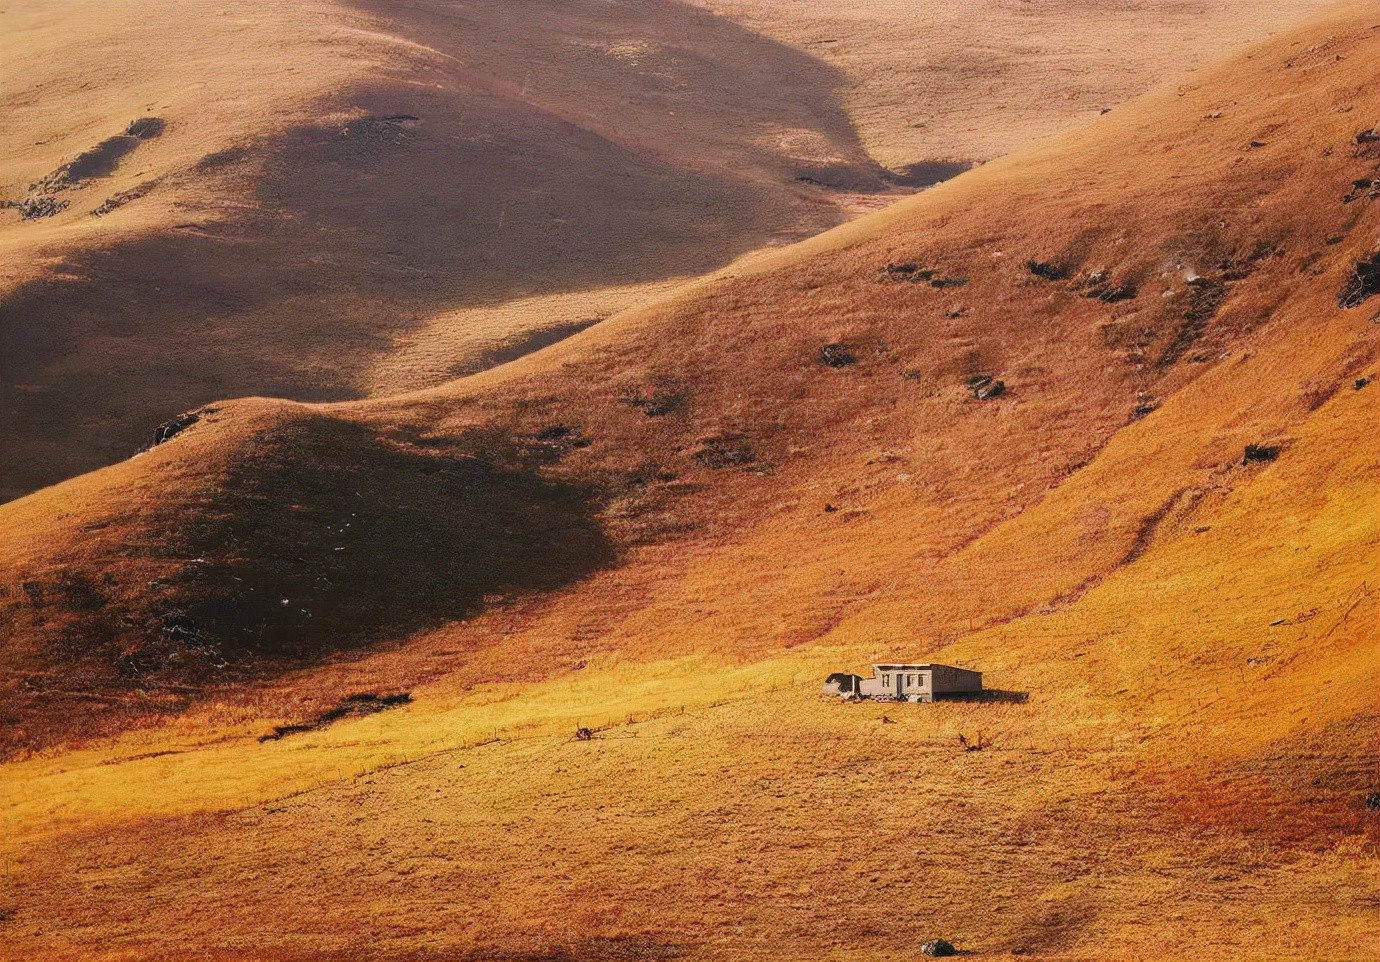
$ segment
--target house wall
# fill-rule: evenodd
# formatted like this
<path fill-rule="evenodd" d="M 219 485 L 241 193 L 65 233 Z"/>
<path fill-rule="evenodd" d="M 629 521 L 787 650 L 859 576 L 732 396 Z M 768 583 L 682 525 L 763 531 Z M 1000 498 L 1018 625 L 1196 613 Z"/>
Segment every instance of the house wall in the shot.
<path fill-rule="evenodd" d="M 860 694 L 866 698 L 875 698 L 891 694 L 883 686 L 880 678 L 864 678 L 861 683 L 860 688 Z"/>
<path fill-rule="evenodd" d="M 879 693 L 897 698 L 922 701 L 932 701 L 934 690 L 930 670 L 882 671 L 875 684 Z"/>
<path fill-rule="evenodd" d="M 839 674 L 831 676 L 826 683 L 826 690 L 846 677 L 856 679 L 856 692 L 864 698 L 897 698 L 916 701 L 929 702 L 938 696 L 982 691 L 982 673 L 948 666 L 933 665 L 923 669 L 915 668 L 908 670 L 881 670 L 874 667 L 875 677 L 869 678 Z"/>
<path fill-rule="evenodd" d="M 933 675 L 934 693 L 940 694 L 977 692 L 982 690 L 982 674 L 978 672 L 945 666 L 935 666 L 932 670 Z"/>

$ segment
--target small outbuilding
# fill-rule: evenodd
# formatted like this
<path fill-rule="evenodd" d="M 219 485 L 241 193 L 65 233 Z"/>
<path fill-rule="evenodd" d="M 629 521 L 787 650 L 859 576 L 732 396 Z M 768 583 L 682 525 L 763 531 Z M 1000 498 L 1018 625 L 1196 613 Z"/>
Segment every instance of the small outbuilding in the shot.
<path fill-rule="evenodd" d="M 930 702 L 949 696 L 961 696 L 982 692 L 982 673 L 947 665 L 927 663 L 889 663 L 873 665 L 874 677 L 869 679 L 856 675 L 841 673 L 831 674 L 825 682 L 823 693 L 849 698 L 865 698 L 919 702 Z"/>
<path fill-rule="evenodd" d="M 862 686 L 866 680 L 860 675 L 845 673 L 834 673 L 829 675 L 821 689 L 821 694 L 847 698 L 862 698 Z"/>

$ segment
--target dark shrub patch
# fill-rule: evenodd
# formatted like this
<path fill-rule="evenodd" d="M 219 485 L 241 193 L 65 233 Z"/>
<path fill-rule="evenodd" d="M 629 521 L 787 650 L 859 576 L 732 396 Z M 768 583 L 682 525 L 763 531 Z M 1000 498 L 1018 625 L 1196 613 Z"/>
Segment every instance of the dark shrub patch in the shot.
<path fill-rule="evenodd" d="M 345 717 L 361 717 L 379 713 L 398 706 L 410 703 L 413 699 L 410 693 L 383 696 L 370 692 L 349 695 L 340 700 L 335 707 L 321 713 L 308 722 L 298 724 L 275 726 L 274 732 L 259 737 L 260 743 L 280 739 L 288 735 L 319 729 Z"/>
<path fill-rule="evenodd" d="M 756 462 L 755 452 L 750 442 L 742 435 L 718 435 L 704 440 L 693 456 L 701 465 L 716 469 L 750 466 Z"/>
<path fill-rule="evenodd" d="M 1354 308 L 1370 297 L 1380 293 L 1380 251 L 1376 251 L 1367 258 L 1357 262 L 1350 277 L 1337 294 L 1337 302 L 1339 307 L 1346 309 Z"/>
<path fill-rule="evenodd" d="M 1103 285 L 1092 288 L 1085 292 L 1085 297 L 1094 298 L 1104 303 L 1114 303 L 1135 298 L 1139 292 L 1134 285 Z"/>
<path fill-rule="evenodd" d="M 688 404 L 691 394 L 688 388 L 677 383 L 666 382 L 642 386 L 630 392 L 623 399 L 624 403 L 641 411 L 649 417 L 660 417 L 684 410 Z"/>
<path fill-rule="evenodd" d="M 166 123 L 163 119 L 155 117 L 143 117 L 131 122 L 125 131 L 125 135 L 135 137 L 141 140 L 153 139 L 161 135 L 166 128 Z"/>
<path fill-rule="evenodd" d="M 1031 260 L 1025 264 L 1030 273 L 1045 280 L 1054 281 L 1066 279 L 1069 275 L 1068 269 L 1050 262 Z"/>
<path fill-rule="evenodd" d="M 836 368 L 844 367 L 856 363 L 857 358 L 845 345 L 837 344 L 829 344 L 821 348 L 819 352 L 819 361 L 826 366 Z"/>

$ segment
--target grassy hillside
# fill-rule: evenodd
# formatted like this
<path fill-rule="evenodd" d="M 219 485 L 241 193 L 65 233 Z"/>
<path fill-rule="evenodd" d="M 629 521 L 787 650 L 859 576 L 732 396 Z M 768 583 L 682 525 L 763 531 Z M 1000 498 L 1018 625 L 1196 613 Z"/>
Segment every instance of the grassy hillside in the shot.
<path fill-rule="evenodd" d="M 806 55 L 681 4 L 663 1 L 613 8 L 601 3 L 267 3 L 244 15 L 199 2 L 21 4 L 6 11 L 0 97 L 7 119 L 0 191 L 0 303 L 4 396 L 0 435 L 11 455 L 0 470 L 0 495 L 9 498 L 128 456 L 167 418 L 220 397 L 265 393 L 316 402 L 399 390 L 372 370 L 400 339 L 474 325 L 454 312 L 524 298 L 584 292 L 580 313 L 547 317 L 539 305 L 507 319 L 497 347 L 519 345 L 524 333 L 599 319 L 627 302 L 624 288 L 698 275 L 751 250 L 815 234 L 846 217 L 846 195 L 795 179 L 820 166 L 851 172 L 848 187 L 885 195 L 892 188 L 860 146 L 834 95 L 836 72 Z M 434 384 L 483 364 L 489 344 L 455 352 L 452 337 L 447 365 L 427 373 Z"/>
<path fill-rule="evenodd" d="M 1380 223 L 1370 182 L 1380 173 L 1374 5 L 1350 3 L 1187 84 L 1156 92 L 1044 147 L 1007 158 L 805 243 L 724 271 L 511 364 L 425 392 L 322 407 L 259 399 L 223 403 L 150 453 L 0 507 L 8 682 L 6 951 L 16 957 L 164 959 L 202 950 L 231 959 L 895 958 L 938 936 L 983 955 L 1061 958 L 1361 959 L 1376 940 L 1376 754 L 1378 473 L 1375 273 Z M 969 664 L 1009 700 L 970 704 L 850 706 L 815 696 L 823 674 L 882 656 Z M 413 696 L 404 706 L 262 741 L 276 725 L 309 724 L 359 692 Z"/>
<path fill-rule="evenodd" d="M 846 5 L 817 3 L 813 0 L 690 0 L 695 4 L 825 60 L 846 76 L 842 100 L 870 154 L 895 169 L 944 159 L 984 160 L 1003 155 L 1098 116 L 1099 112 L 1143 93 L 1159 81 L 1215 65 L 1231 51 L 1303 22 L 1330 0 L 1210 0 L 1194 3 L 1152 0 L 1129 4 L 1081 0 L 968 0 L 960 4 L 937 0 L 857 0 Z"/>
<path fill-rule="evenodd" d="M 679 0 L 520 2 L 268 0 L 247 13 L 207 0 L 18 2 L 1 12 L 0 112 L 0 415 L 0 497 L 6 500 L 124 458 L 148 443 L 155 425 L 216 398 L 263 394 L 316 402 L 386 394 L 444 382 L 558 338 L 747 252 L 804 238 L 958 167 L 903 171 L 929 154 L 890 160 L 898 175 L 882 169 L 860 142 L 854 126 L 914 131 L 920 118 L 884 104 L 913 94 L 869 82 L 858 101 L 850 77 L 789 31 L 780 41 Z M 969 160 L 1025 145 L 1071 119 L 1062 96 L 1039 97 L 994 148 L 980 133 L 1009 114 L 997 91 L 958 78 L 974 100 L 923 94 L 943 116 L 945 159 Z M 1085 100 L 1113 103 L 1183 65 L 1136 38 L 1139 30 L 1115 16 L 1099 30 L 1121 62 L 1106 88 L 1081 76 Z M 1314 0 L 1269 0 L 1259 16 L 1226 23 L 1217 4 L 1168 16 L 1195 49 L 1235 43 L 1312 6 Z M 1029 33 L 1021 17 L 991 19 L 973 10 L 992 46 L 991 69 L 1046 71 L 1044 49 L 1001 46 Z M 894 46 L 877 68 L 904 80 L 912 63 L 940 61 L 961 21 Z M 875 52 L 875 29 L 860 21 L 842 32 Z"/>

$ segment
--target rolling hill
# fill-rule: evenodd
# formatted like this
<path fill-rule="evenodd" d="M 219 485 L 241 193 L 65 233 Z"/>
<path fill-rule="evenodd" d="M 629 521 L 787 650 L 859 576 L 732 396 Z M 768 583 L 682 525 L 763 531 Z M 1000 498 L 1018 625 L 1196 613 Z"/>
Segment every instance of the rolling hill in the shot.
<path fill-rule="evenodd" d="M 1219 66 L 820 236 L 734 264 L 527 356 L 426 390 L 323 405 L 255 397 L 214 403 L 149 452 L 0 506 L 7 714 L 5 943 L 12 957 L 162 959 L 200 952 L 227 959 L 818 959 L 915 957 L 921 940 L 942 937 L 983 956 L 1105 960 L 1192 954 L 1215 959 L 1361 959 L 1380 934 L 1376 910 L 1377 546 L 1380 105 L 1380 16 L 1368 2 L 1343 4 Z M 838 703 L 816 697 L 822 675 L 881 657 L 932 659 L 980 668 L 1001 700 L 926 706 Z"/>
<path fill-rule="evenodd" d="M 1063 35 L 1048 48 L 1009 42 L 1029 33 L 1028 16 L 991 18 L 985 9 L 889 47 L 865 18 L 834 31 L 867 54 L 867 78 L 823 60 L 797 29 L 777 39 L 677 0 L 639 2 L 268 0 L 245 12 L 208 0 L 19 2 L 4 10 L 0 72 L 0 375 L 0 497 L 6 500 L 124 458 L 149 443 L 156 425 L 217 398 L 259 394 L 326 402 L 433 386 L 543 345 L 758 249 L 807 237 L 912 188 L 1033 140 L 1184 66 L 1142 38 L 1145 27 L 1112 14 L 1099 32 L 1122 53 L 1116 73 L 1079 68 L 1075 46 Z M 884 86 L 880 73 L 909 82 L 911 64 L 939 62 L 958 33 L 980 28 L 992 69 L 1057 93 L 1022 109 L 1022 123 L 1006 125 L 1002 91 L 955 77 L 959 100 L 928 90 L 945 147 L 914 139 L 915 111 L 886 106 L 912 92 Z M 1240 4 L 1171 5 L 1155 35 L 1201 55 L 1259 35 L 1312 7 L 1313 0 L 1269 1 L 1229 20 Z M 1042 30 L 1069 19 L 1061 10 L 1037 14 Z M 1115 10 L 1120 4 L 1082 4 L 1079 16 Z M 741 19 L 755 28 L 764 17 L 745 7 Z M 797 7 L 781 23 L 800 24 Z M 1008 128 L 993 140 L 989 122 Z"/>

